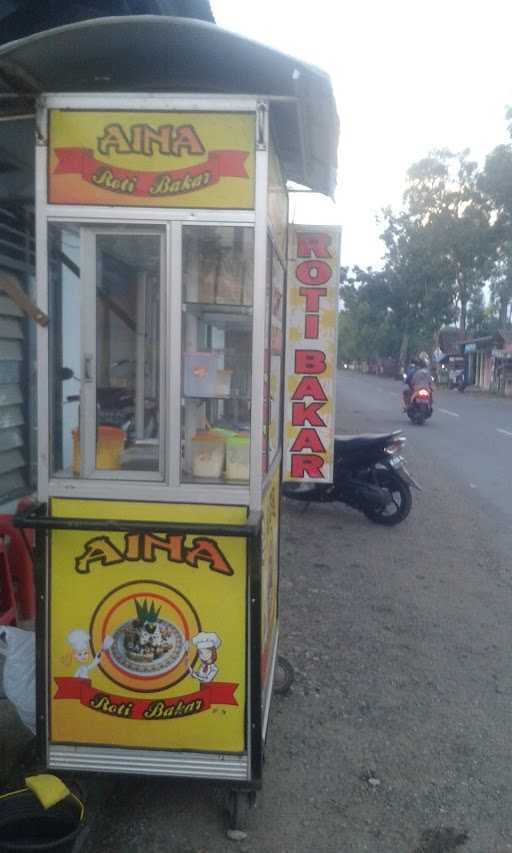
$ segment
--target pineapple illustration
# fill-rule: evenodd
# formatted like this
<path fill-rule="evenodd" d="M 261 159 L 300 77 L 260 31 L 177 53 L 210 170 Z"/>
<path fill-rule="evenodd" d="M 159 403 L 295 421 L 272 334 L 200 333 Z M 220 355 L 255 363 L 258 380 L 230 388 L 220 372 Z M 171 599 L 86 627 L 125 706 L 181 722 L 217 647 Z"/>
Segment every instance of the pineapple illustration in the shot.
<path fill-rule="evenodd" d="M 170 623 L 160 618 L 161 607 L 156 607 L 153 601 L 135 599 L 135 607 L 137 616 L 125 630 L 125 648 L 127 656 L 137 662 L 149 662 L 154 661 L 171 652 L 175 652 L 180 642 L 180 636 L 176 628 Z"/>
<path fill-rule="evenodd" d="M 156 609 L 153 601 L 149 606 L 146 598 L 141 604 L 136 598 L 135 604 L 138 622 L 149 631 L 156 626 L 161 608 Z"/>

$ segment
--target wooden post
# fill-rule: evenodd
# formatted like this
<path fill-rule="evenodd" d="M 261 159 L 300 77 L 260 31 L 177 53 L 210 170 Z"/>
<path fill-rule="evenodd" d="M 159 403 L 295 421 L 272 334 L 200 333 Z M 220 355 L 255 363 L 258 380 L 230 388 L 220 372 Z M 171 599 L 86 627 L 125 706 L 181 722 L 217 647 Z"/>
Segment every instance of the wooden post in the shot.
<path fill-rule="evenodd" d="M 13 274 L 0 270 L 0 289 L 12 300 L 15 305 L 39 325 L 44 327 L 48 325 L 48 316 L 42 311 L 37 306 L 24 291 L 16 278 Z"/>

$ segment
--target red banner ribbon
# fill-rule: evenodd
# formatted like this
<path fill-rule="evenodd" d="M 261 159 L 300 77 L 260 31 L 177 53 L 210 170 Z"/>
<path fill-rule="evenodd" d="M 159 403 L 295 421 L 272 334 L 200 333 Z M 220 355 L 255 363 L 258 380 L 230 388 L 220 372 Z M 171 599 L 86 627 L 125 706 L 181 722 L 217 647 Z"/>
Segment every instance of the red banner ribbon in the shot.
<path fill-rule="evenodd" d="M 120 718 L 142 720 L 160 719 L 164 720 L 175 719 L 200 713 L 217 704 L 238 705 L 234 693 L 238 686 L 236 683 L 214 682 L 200 685 L 199 690 L 193 693 L 165 699 L 142 699 L 129 696 L 120 696 L 101 691 L 91 686 L 91 680 L 72 677 L 56 677 L 57 690 L 54 699 L 77 700 L 84 706 L 96 711 Z"/>
<path fill-rule="evenodd" d="M 234 150 L 225 150 L 211 151 L 207 160 L 186 168 L 169 171 L 140 171 L 114 166 L 96 159 L 92 149 L 71 147 L 54 149 L 58 159 L 53 175 L 78 174 L 86 181 L 101 189 L 123 194 L 155 198 L 182 194 L 199 190 L 217 183 L 221 177 L 248 177 L 244 164 L 249 152 Z"/>

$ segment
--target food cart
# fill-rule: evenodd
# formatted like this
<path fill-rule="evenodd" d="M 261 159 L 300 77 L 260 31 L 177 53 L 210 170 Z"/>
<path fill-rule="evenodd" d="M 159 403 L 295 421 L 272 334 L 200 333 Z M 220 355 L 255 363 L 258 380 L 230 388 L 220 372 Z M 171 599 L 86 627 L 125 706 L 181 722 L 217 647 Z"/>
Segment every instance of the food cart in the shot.
<path fill-rule="evenodd" d="M 38 595 L 37 732 L 39 757 L 50 770 L 148 774 L 223 781 L 230 791 L 231 825 L 237 825 L 242 795 L 252 795 L 260 785 L 278 643 L 279 494 L 280 478 L 328 480 L 331 475 L 339 229 L 294 227 L 288 236 L 288 205 L 282 152 L 286 131 L 272 131 L 274 96 L 124 92 L 43 93 L 37 100 L 36 197 L 37 243 L 37 307 L 49 320 L 38 328 L 38 503 L 17 521 L 36 530 Z M 287 110 L 300 97 L 282 98 Z"/>

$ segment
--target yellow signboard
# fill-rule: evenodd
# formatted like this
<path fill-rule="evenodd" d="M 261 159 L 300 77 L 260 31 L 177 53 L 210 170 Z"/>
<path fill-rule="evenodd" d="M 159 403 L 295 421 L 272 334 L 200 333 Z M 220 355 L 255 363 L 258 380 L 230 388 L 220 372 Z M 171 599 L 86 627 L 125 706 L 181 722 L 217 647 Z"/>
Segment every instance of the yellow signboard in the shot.
<path fill-rule="evenodd" d="M 85 110 L 51 110 L 49 116 L 48 202 L 54 204 L 199 208 L 250 209 L 254 208 L 255 129 L 254 115 L 245 113 L 89 111 Z"/>
<path fill-rule="evenodd" d="M 156 529 L 150 533 L 133 533 L 51 530 L 49 582 L 50 633 L 49 709 L 50 740 L 55 743 L 236 753 L 245 751 L 247 549 L 244 537 L 163 534 Z M 52 515 L 112 519 L 119 513 L 119 503 L 106 501 L 52 500 Z M 138 519 L 162 518 L 162 504 L 137 504 Z M 233 510 L 226 507 L 226 523 L 232 522 Z"/>

